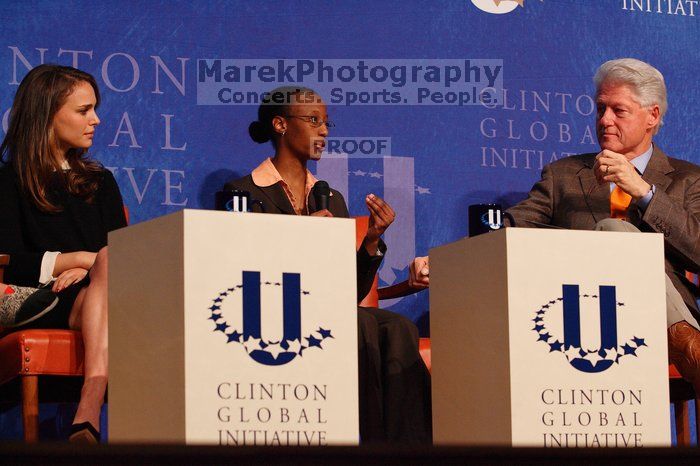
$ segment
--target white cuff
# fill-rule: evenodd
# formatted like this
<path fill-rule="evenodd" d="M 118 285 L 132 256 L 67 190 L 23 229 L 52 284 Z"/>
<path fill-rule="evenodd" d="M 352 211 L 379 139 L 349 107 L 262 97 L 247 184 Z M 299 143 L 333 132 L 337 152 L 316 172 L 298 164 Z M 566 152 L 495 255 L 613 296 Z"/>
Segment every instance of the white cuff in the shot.
<path fill-rule="evenodd" d="M 39 283 L 44 286 L 49 285 L 54 279 L 53 274 L 54 266 L 55 268 L 56 259 L 60 252 L 49 252 L 44 253 L 41 264 Z"/>

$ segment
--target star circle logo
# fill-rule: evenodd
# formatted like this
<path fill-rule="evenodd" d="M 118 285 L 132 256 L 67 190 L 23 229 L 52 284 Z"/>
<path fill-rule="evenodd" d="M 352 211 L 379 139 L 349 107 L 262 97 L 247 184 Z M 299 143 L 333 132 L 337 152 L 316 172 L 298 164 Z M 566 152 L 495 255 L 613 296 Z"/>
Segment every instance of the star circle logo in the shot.
<path fill-rule="evenodd" d="M 537 341 L 545 345 L 550 353 L 561 353 L 573 368 L 583 372 L 590 373 L 603 372 L 627 357 L 637 357 L 642 347 L 647 346 L 645 339 L 635 335 L 620 344 L 618 340 L 618 326 L 617 311 L 625 308 L 625 302 L 617 302 L 615 286 L 600 286 L 598 294 L 579 294 L 578 285 L 563 285 L 563 295 L 545 303 L 538 308 L 533 317 L 534 326 L 531 330 L 537 334 Z M 600 346 L 596 348 L 584 348 L 581 337 L 581 303 L 588 308 L 587 302 L 593 304 L 597 302 L 600 314 Z M 563 334 L 556 334 L 548 328 L 551 327 L 563 327 Z"/>
<path fill-rule="evenodd" d="M 284 273 L 281 281 L 260 280 L 260 272 L 244 271 L 242 282 L 222 290 L 211 300 L 211 304 L 208 308 L 208 319 L 214 322 L 213 333 L 222 333 L 226 343 L 236 343 L 242 345 L 249 357 L 263 365 L 277 366 L 287 364 L 298 356 L 303 356 L 307 350 L 316 349 L 322 350 L 324 341 L 333 337 L 331 330 L 320 325 L 306 335 L 302 334 L 302 322 L 301 309 L 304 301 L 310 297 L 311 291 L 301 289 L 300 274 Z M 282 293 L 282 323 L 283 333 L 280 338 L 269 339 L 263 338 L 261 313 L 262 297 L 266 296 L 272 301 Z M 240 321 L 242 324 L 232 324 L 233 320 Z"/>
<path fill-rule="evenodd" d="M 485 213 L 481 215 L 480 220 L 482 224 L 492 230 L 499 230 L 502 226 L 500 218 L 500 211 L 499 213 L 497 221 L 494 221 L 493 214 L 489 212 L 485 212 Z"/>

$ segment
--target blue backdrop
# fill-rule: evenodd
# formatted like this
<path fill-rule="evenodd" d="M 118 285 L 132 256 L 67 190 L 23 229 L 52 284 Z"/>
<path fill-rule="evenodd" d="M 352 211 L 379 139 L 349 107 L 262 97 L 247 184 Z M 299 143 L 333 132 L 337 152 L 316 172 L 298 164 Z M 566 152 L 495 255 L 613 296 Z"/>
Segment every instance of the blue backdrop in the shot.
<path fill-rule="evenodd" d="M 663 0 L 658 6 L 632 0 L 527 0 L 523 1 L 465 0 L 412 2 L 184 2 L 4 2 L 0 8 L 0 111 L 4 112 L 3 129 L 17 85 L 30 67 L 45 62 L 75 65 L 95 75 L 104 97 L 92 155 L 114 171 L 134 223 L 184 208 L 213 208 L 213 193 L 230 177 L 247 173 L 272 152 L 271 147 L 251 142 L 246 131 L 256 112 L 255 105 L 197 105 L 197 60 L 202 59 L 312 59 L 383 60 L 502 59 L 503 104 L 491 109 L 483 105 L 331 105 L 328 116 L 337 123 L 331 137 L 390 139 L 390 150 L 371 158 L 350 158 L 348 163 L 331 160 L 320 172 L 345 191 L 352 215 L 366 213 L 362 198 L 369 191 L 388 197 L 399 215 L 387 238 L 390 250 L 379 278 L 387 284 L 405 279 L 408 260 L 432 247 L 466 235 L 466 208 L 471 203 L 499 201 L 508 205 L 520 199 L 537 178 L 542 164 L 571 153 L 596 150 L 591 77 L 602 61 L 630 55 L 652 63 L 665 74 L 669 90 L 669 114 L 657 141 L 669 154 L 694 161 L 698 137 L 690 127 L 700 96 L 692 78 L 700 63 L 700 56 L 693 51 L 700 32 L 693 3 Z M 392 308 L 419 322 L 427 310 L 427 292 L 393 304 Z M 387 162 L 386 154 L 402 159 Z"/>
<path fill-rule="evenodd" d="M 664 73 L 669 91 L 669 113 L 656 141 L 668 154 L 697 162 L 698 136 L 694 130 L 695 110 L 700 104 L 700 91 L 694 78 L 700 66 L 700 54 L 695 52 L 700 33 L 697 6 L 689 0 L 445 0 L 376 2 L 259 1 L 149 1 L 145 2 L 29 1 L 0 3 L 0 110 L 4 130 L 16 87 L 30 67 L 46 62 L 74 65 L 95 75 L 103 94 L 99 126 L 91 154 L 114 172 L 134 224 L 184 208 L 213 208 L 213 194 L 229 178 L 246 174 L 273 151 L 270 146 L 253 144 L 246 131 L 257 112 L 254 105 L 198 105 L 197 60 L 341 59 L 350 60 L 502 60 L 501 105 L 330 105 L 329 116 L 337 125 L 330 136 L 361 140 L 375 138 L 390 140 L 390 151 L 367 157 L 332 157 L 311 168 L 345 193 L 353 216 L 366 213 L 362 197 L 370 191 L 386 197 L 397 208 L 398 220 L 386 235 L 390 250 L 379 276 L 385 284 L 405 280 L 408 261 L 415 255 L 426 255 L 429 248 L 466 236 L 468 204 L 499 201 L 507 206 L 521 199 L 538 177 L 542 165 L 570 154 L 596 151 L 592 76 L 602 61 L 629 56 L 648 61 Z M 420 323 L 424 333 L 428 303 L 426 292 L 392 303 L 390 307 Z"/>

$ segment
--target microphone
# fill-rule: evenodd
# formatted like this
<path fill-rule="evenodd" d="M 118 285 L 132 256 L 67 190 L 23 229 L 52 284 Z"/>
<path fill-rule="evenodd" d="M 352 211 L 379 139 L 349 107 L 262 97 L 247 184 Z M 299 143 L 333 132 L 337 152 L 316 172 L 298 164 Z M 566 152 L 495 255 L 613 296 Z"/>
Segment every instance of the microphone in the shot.
<path fill-rule="evenodd" d="M 314 197 L 316 205 L 316 211 L 324 210 L 329 208 L 329 204 L 330 190 L 328 183 L 325 181 L 317 181 L 314 185 L 311 191 Z"/>

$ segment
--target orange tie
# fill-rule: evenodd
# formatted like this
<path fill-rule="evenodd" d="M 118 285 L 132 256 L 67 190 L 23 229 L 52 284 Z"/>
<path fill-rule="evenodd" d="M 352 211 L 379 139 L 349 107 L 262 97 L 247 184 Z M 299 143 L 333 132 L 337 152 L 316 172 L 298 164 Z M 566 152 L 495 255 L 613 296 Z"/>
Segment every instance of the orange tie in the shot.
<path fill-rule="evenodd" d="M 627 219 L 627 212 L 629 205 L 631 201 L 631 196 L 623 191 L 622 189 L 616 186 L 611 193 L 610 198 L 611 218 Z"/>

